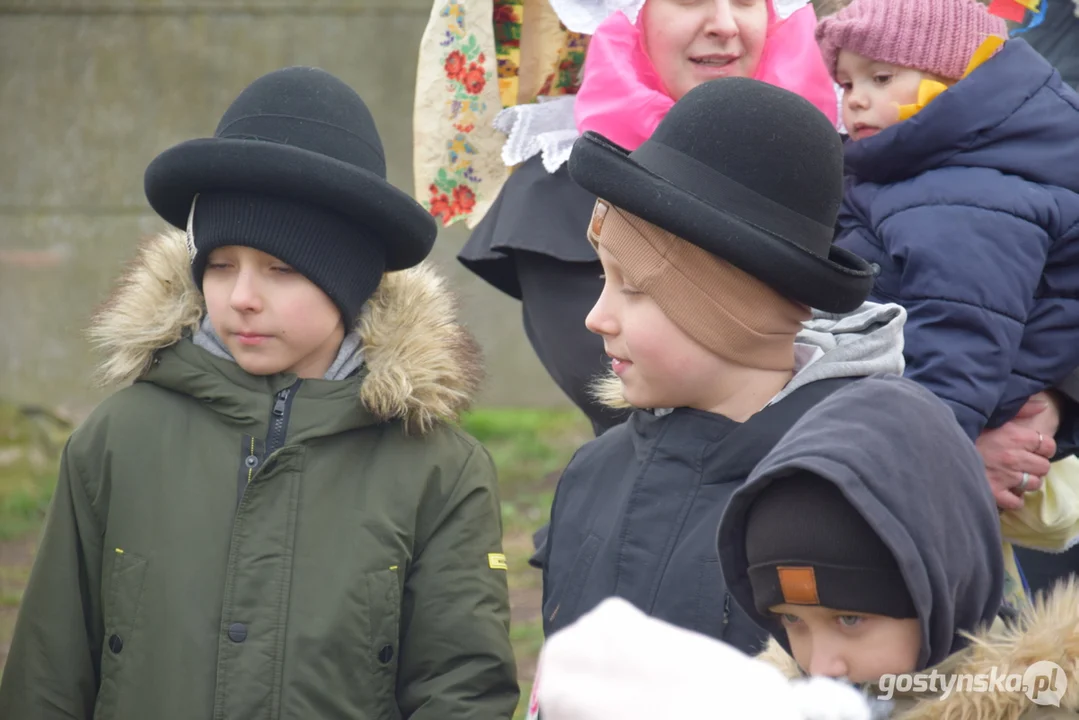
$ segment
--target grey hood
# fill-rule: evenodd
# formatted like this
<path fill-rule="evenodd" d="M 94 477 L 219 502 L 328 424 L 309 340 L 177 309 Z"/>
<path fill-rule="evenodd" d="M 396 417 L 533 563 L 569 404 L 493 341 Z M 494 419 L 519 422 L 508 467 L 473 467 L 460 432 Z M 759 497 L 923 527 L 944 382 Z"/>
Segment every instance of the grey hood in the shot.
<path fill-rule="evenodd" d="M 754 500 L 772 481 L 796 470 L 806 470 L 833 482 L 876 531 L 897 560 L 921 621 L 923 639 L 919 670 L 935 665 L 966 644 L 961 631 L 971 632 L 994 619 L 1001 603 L 1004 575 L 999 516 L 987 482 L 981 457 L 956 421 L 950 408 L 915 382 L 893 375 L 881 375 L 848 384 L 808 411 L 756 468 L 745 485 L 734 493 L 720 524 L 718 544 L 723 574 L 736 601 L 751 618 L 774 635 L 787 652 L 791 651 L 785 633 L 776 618 L 762 616 L 754 607 L 745 548 L 745 515 Z"/>
<path fill-rule="evenodd" d="M 905 367 L 903 352 L 903 331 L 907 315 L 905 310 L 901 305 L 866 302 L 855 311 L 842 315 L 815 310 L 795 340 L 798 345 L 819 349 L 824 354 L 799 372 L 773 401 L 777 401 L 801 387 L 815 381 L 834 378 L 863 377 L 883 373 L 902 374 Z"/>

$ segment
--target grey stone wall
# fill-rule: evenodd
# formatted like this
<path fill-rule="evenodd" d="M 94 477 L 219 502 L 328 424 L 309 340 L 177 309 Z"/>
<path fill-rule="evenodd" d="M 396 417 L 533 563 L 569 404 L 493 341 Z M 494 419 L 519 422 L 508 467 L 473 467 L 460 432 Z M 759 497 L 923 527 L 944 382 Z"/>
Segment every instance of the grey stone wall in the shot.
<path fill-rule="evenodd" d="M 371 106 L 385 143 L 391 181 L 411 190 L 411 117 L 417 46 L 430 9 L 430 0 L 216 0 L 209 2 L 170 0 L 0 0 L 0 275 L 0 398 L 85 408 L 103 396 L 89 382 L 93 359 L 80 333 L 90 312 L 106 295 L 111 282 L 141 236 L 164 226 L 147 207 L 142 191 L 142 170 L 159 151 L 184 139 L 211 135 L 221 114 L 243 86 L 269 70 L 291 65 L 320 66 L 350 83 Z M 498 405 L 562 405 L 566 402 L 535 359 L 520 327 L 519 306 L 460 269 L 453 257 L 466 236 L 462 227 L 441 235 L 434 257 L 460 290 L 464 317 L 485 347 L 491 372 L 483 402 Z"/>

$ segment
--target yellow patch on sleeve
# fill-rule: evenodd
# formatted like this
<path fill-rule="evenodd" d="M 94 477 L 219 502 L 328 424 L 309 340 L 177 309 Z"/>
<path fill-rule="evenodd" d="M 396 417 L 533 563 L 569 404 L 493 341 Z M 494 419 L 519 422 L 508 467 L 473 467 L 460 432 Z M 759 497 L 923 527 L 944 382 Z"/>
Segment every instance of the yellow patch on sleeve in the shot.
<path fill-rule="evenodd" d="M 815 573 L 812 567 L 781 567 L 777 568 L 781 589 L 785 602 L 794 605 L 819 605 L 819 597 L 815 579 Z"/>
<path fill-rule="evenodd" d="M 508 567 L 505 555 L 501 553 L 489 553 L 488 556 L 489 567 L 492 569 L 501 570 L 508 570 Z"/>

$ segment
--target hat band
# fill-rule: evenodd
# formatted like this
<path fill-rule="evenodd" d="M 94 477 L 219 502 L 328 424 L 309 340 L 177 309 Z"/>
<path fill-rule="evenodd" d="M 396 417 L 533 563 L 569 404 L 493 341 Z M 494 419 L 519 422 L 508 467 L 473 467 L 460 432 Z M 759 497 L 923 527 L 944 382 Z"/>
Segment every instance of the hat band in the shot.
<path fill-rule="evenodd" d="M 286 115 L 251 115 L 238 118 L 218 130 L 215 136 L 221 139 L 250 140 L 287 145 L 318 154 L 365 169 L 385 179 L 386 175 L 385 160 L 382 152 L 365 139 L 341 127 L 318 120 Z M 317 126 L 317 132 L 313 131 L 306 126 Z"/>
<path fill-rule="evenodd" d="M 647 141 L 630 154 L 630 158 L 643 168 L 685 192 L 693 195 L 726 214 L 780 238 L 795 242 L 820 257 L 827 259 L 835 228 L 824 225 L 785 206 L 737 182 L 690 156 L 655 141 Z"/>
<path fill-rule="evenodd" d="M 900 619 L 914 619 L 918 615 L 903 578 L 897 572 L 879 568 L 841 566 L 793 559 L 758 564 L 749 567 L 747 572 L 752 589 L 755 608 L 763 615 L 770 615 L 771 607 L 779 605 L 814 606 L 835 610 L 878 615 Z M 783 573 L 788 573 L 797 578 L 793 584 Z"/>

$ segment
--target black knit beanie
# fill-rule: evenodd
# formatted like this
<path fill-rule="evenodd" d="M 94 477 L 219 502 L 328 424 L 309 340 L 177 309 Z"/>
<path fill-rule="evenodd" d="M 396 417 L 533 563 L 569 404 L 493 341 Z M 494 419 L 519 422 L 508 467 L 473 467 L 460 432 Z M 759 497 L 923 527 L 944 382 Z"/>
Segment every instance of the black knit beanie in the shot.
<path fill-rule="evenodd" d="M 813 605 L 836 610 L 879 615 L 901 619 L 917 618 L 917 613 L 905 581 L 893 554 L 869 524 L 834 484 L 812 473 L 800 471 L 774 481 L 755 499 L 746 516 L 746 549 L 749 577 L 756 609 L 766 616 L 774 605 Z"/>
<path fill-rule="evenodd" d="M 358 318 L 364 304 L 377 289 L 386 267 L 386 259 L 380 243 L 363 236 L 363 230 L 337 212 L 311 204 L 265 195 L 236 192 L 205 192 L 196 196 L 188 229 L 189 239 L 196 251 L 192 266 L 195 281 L 200 290 L 209 255 L 214 248 L 232 245 L 254 248 L 277 258 L 302 274 L 327 294 L 340 310 L 346 330 L 350 330 Z"/>

